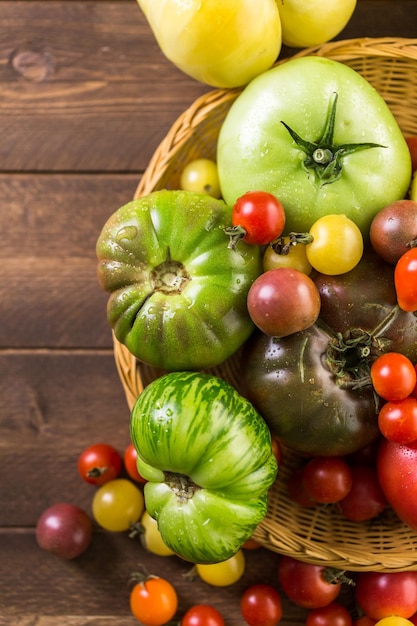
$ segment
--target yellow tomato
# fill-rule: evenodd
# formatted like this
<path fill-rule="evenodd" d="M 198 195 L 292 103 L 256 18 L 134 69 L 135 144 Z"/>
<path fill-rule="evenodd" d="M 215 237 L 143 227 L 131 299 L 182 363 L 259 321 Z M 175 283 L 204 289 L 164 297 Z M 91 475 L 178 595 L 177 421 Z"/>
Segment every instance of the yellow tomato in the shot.
<path fill-rule="evenodd" d="M 288 267 L 296 269 L 308 275 L 312 272 L 312 267 L 307 257 L 305 244 L 289 245 L 289 237 L 284 237 L 284 245 L 288 244 L 289 248 L 287 254 L 281 254 L 275 251 L 272 246 L 268 246 L 265 250 L 263 258 L 263 270 L 266 271 L 282 267 Z"/>
<path fill-rule="evenodd" d="M 276 0 L 213 0 L 208 1 L 194 0 L 137 0 L 152 30 L 160 49 L 169 60 L 185 73 L 203 83 L 217 87 L 231 88 L 245 85 L 256 76 L 270 68 L 277 58 L 281 49 L 281 24 Z"/>
<path fill-rule="evenodd" d="M 238 581 L 245 571 L 245 557 L 243 551 L 239 550 L 234 556 L 224 561 L 213 564 L 196 564 L 196 570 L 201 579 L 210 585 L 219 587 L 228 586 Z"/>
<path fill-rule="evenodd" d="M 320 45 L 331 40 L 342 31 L 349 21 L 355 9 L 357 0 L 276 0 L 281 19 L 282 31 L 282 41 L 286 46 L 303 48 Z"/>
<path fill-rule="evenodd" d="M 174 555 L 174 552 L 165 544 L 159 531 L 156 520 L 150 516 L 145 509 L 140 521 L 143 528 L 143 532 L 142 539 L 144 547 L 149 551 L 159 556 L 169 556 Z"/>

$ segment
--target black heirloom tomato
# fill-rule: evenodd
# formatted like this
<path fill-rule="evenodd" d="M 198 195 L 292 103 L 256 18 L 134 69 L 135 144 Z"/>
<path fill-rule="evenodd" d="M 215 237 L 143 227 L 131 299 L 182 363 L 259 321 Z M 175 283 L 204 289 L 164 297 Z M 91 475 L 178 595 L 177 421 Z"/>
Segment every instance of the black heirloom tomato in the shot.
<path fill-rule="evenodd" d="M 205 195 L 186 191 L 160 190 L 130 202 L 116 211 L 107 221 L 97 241 L 98 275 L 100 285 L 110 293 L 107 316 L 117 338 L 140 360 L 152 366 L 168 370 L 201 369 L 217 365 L 233 354 L 251 334 L 253 326 L 246 307 L 247 293 L 253 281 L 261 273 L 261 261 L 259 248 L 242 242 L 238 250 L 230 250 L 224 230 L 231 222 L 231 209 L 222 201 Z"/>
<path fill-rule="evenodd" d="M 316 273 L 312 275 L 321 297 L 321 311 L 317 322 L 307 330 L 282 338 L 268 337 L 257 331 L 247 343 L 243 357 L 242 390 L 263 416 L 274 434 L 283 444 L 298 452 L 313 455 L 345 455 L 360 449 L 375 439 L 379 433 L 377 422 L 378 402 L 370 383 L 369 371 L 371 363 L 382 353 L 394 350 L 407 355 L 413 362 L 417 362 L 417 317 L 402 311 L 397 307 L 392 267 L 368 250 L 360 263 L 348 273 L 336 277 Z"/>

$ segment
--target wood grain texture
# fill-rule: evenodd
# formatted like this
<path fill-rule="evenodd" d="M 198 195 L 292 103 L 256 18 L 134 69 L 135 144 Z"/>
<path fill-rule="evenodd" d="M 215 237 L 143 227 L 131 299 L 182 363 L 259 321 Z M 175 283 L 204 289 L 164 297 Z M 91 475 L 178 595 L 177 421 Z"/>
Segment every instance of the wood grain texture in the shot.
<path fill-rule="evenodd" d="M 107 533 L 96 527 L 89 550 L 76 561 L 65 562 L 38 549 L 35 538 L 35 524 L 41 512 L 56 501 L 71 501 L 90 511 L 94 489 L 80 480 L 75 466 L 80 450 L 96 441 L 107 441 L 123 451 L 128 442 L 128 408 L 114 362 L 111 334 L 105 318 L 106 297 L 96 282 L 95 240 L 106 219 L 119 206 L 130 200 L 150 157 L 178 115 L 209 88 L 186 77 L 163 57 L 135 0 L 0 0 L 0 278 L 0 582 L 0 626 L 133 626 L 138 623 L 130 614 L 128 603 L 129 574 L 143 562 L 153 574 L 166 575 L 178 588 L 180 600 L 179 615 L 194 602 L 212 603 L 224 613 L 226 626 L 245 626 L 239 612 L 239 596 L 248 585 L 261 580 L 276 585 L 277 554 L 262 549 L 247 553 L 248 567 L 242 580 L 231 588 L 215 589 L 198 580 L 190 581 L 184 577 L 190 566 L 177 558 L 154 557 L 124 534 Z M 362 36 L 416 36 L 417 0 L 359 0 L 355 16 L 339 38 Z M 284 599 L 283 626 L 302 626 L 307 614 Z M 351 604 L 351 592 L 344 592 L 344 603 Z M 294 52 L 284 48 L 283 56 Z"/>

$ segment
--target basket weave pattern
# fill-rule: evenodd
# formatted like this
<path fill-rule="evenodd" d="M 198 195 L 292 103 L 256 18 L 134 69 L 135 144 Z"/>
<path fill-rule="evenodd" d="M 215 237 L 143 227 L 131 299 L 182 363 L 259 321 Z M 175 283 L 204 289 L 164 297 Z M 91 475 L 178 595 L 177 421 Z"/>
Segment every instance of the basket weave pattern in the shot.
<path fill-rule="evenodd" d="M 284 461 L 280 467 L 278 478 L 270 493 L 268 514 L 253 536 L 266 548 L 312 563 L 319 563 L 354 571 L 365 570 L 384 571 L 417 570 L 417 535 L 398 520 L 391 510 L 380 520 L 364 523 L 350 522 L 340 515 L 334 507 L 322 506 L 306 509 L 292 502 L 286 494 L 287 479 L 292 470 L 299 465 L 299 458 L 289 451 L 284 451 Z M 404 134 L 417 136 L 417 39 L 362 38 L 330 43 L 301 51 L 295 56 L 318 55 L 342 62 L 359 72 L 376 88 L 388 104 Z M 155 152 L 134 196 L 138 198 L 160 188 L 179 189 L 179 177 L 184 166 L 193 159 L 202 157 L 215 159 L 218 134 L 226 114 L 241 90 L 218 90 L 209 92 L 197 100 L 179 117 Z M 117 368 L 130 409 L 145 386 L 164 372 L 138 363 L 128 350 L 114 338 L 114 351 Z M 239 390 L 241 361 L 238 353 L 221 365 L 208 371 L 229 381 Z"/>

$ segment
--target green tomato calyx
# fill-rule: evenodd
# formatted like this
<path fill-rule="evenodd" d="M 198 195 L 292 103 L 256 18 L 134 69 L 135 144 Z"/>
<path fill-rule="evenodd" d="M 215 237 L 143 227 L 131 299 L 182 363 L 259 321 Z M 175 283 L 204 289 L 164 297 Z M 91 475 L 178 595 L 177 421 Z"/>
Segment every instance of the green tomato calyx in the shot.
<path fill-rule="evenodd" d="M 165 482 L 171 489 L 176 496 L 178 500 L 184 503 L 185 502 L 193 497 L 194 493 L 201 488 L 193 482 L 190 477 L 183 474 L 172 472 L 166 471 L 164 474 Z"/>
<path fill-rule="evenodd" d="M 151 272 L 150 277 L 151 283 L 154 291 L 159 291 L 168 294 L 177 294 L 181 293 L 186 284 L 191 280 L 191 278 L 184 265 L 180 262 L 171 259 L 169 250 L 168 249 L 167 259 L 154 268 Z"/>
<path fill-rule="evenodd" d="M 340 177 L 342 173 L 342 159 L 346 156 L 364 150 L 374 148 L 382 148 L 387 146 L 370 142 L 358 143 L 351 143 L 339 145 L 334 144 L 334 135 L 338 94 L 335 92 L 331 101 L 329 109 L 321 136 L 316 142 L 312 142 L 301 137 L 282 120 L 281 122 L 287 130 L 293 140 L 306 156 L 303 162 L 303 166 L 308 174 L 313 173 L 320 185 L 330 184 L 336 182 Z"/>
<path fill-rule="evenodd" d="M 360 390 L 366 386 L 371 386 L 370 369 L 373 361 L 389 349 L 391 341 L 383 335 L 395 321 L 399 312 L 399 307 L 395 306 L 371 333 L 358 328 L 352 329 L 344 335 L 337 333 L 335 337 L 330 340 L 326 353 L 326 362 L 329 369 L 336 378 L 338 386 L 345 389 Z M 375 403 L 378 411 L 378 397 L 374 394 Z"/>

